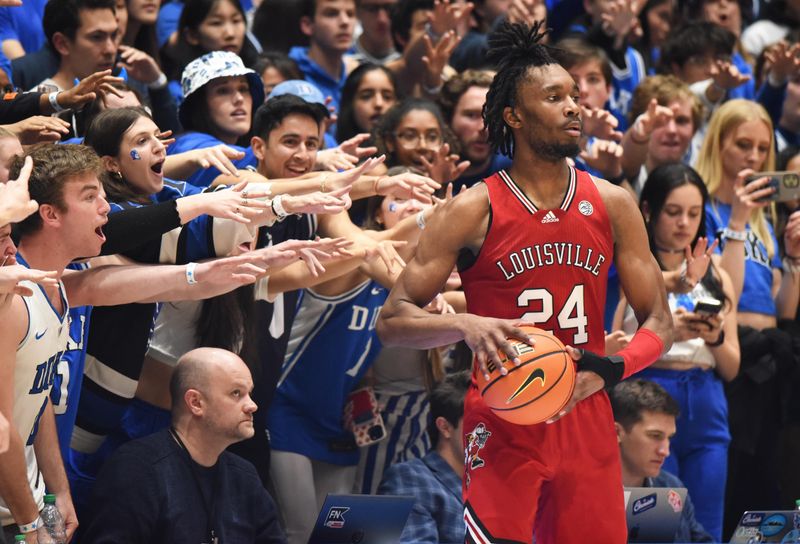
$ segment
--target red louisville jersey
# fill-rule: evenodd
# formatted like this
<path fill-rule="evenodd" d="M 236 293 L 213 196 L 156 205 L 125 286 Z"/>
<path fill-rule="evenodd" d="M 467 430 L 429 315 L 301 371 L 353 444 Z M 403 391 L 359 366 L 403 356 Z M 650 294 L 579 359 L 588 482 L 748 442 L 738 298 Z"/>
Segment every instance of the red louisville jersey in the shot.
<path fill-rule="evenodd" d="M 489 228 L 484 242 L 474 263 L 461 273 L 468 312 L 484 316 L 523 320 L 553 333 L 565 344 L 604 354 L 604 334 L 603 321 L 608 269 L 612 262 L 614 242 L 610 221 L 606 209 L 593 180 L 589 174 L 570 167 L 568 188 L 560 208 L 548 210 L 539 209 L 504 170 L 486 179 L 491 211 Z"/>

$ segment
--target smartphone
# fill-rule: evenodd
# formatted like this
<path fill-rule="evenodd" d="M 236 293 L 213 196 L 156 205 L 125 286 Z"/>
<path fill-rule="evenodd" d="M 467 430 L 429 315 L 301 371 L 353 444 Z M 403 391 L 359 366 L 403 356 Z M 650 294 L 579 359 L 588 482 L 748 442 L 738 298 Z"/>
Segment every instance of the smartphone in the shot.
<path fill-rule="evenodd" d="M 768 187 L 772 187 L 776 190 L 767 197 L 759 200 L 764 201 L 769 201 L 782 202 L 800 199 L 800 172 L 784 171 L 777 172 L 763 172 L 755 173 L 745 178 L 745 185 L 763 177 L 769 177 Z"/>
<path fill-rule="evenodd" d="M 700 298 L 695 302 L 694 313 L 702 315 L 707 315 L 711 316 L 716 315 L 721 311 L 723 305 L 721 301 L 711 298 Z"/>
<path fill-rule="evenodd" d="M 356 444 L 360 447 L 368 446 L 383 440 L 387 435 L 384 424 L 374 392 L 370 386 L 352 391 L 349 396 L 344 411 L 344 427 L 354 433 Z"/>

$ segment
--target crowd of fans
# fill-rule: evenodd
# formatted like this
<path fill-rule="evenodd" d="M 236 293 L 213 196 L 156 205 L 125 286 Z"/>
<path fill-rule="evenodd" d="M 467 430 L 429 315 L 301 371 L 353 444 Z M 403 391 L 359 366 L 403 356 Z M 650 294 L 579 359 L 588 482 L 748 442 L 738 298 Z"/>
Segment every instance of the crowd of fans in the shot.
<path fill-rule="evenodd" d="M 800 3 L 790 0 L 475 0 L 171 0 L 0 0 L 0 124 L 0 542 L 22 531 L 30 542 L 50 542 L 39 526 L 44 492 L 53 493 L 73 542 L 306 542 L 327 493 L 410 494 L 417 497 L 402 542 L 464 542 L 460 484 L 464 468 L 462 411 L 473 359 L 463 343 L 426 351 L 382 346 L 374 330 L 378 312 L 434 212 L 483 178 L 510 166 L 510 158 L 489 144 L 483 117 L 506 114 L 483 109 L 495 75 L 486 60 L 492 31 L 501 25 L 548 20 L 548 45 L 577 83 L 584 135 L 573 166 L 626 188 L 638 203 L 673 311 L 675 344 L 657 363 L 611 391 L 626 486 L 686 486 L 690 498 L 675 541 L 728 541 L 744 509 L 789 509 L 800 496 L 800 339 L 800 198 L 790 200 L 758 172 L 800 171 Z M 606 354 L 622 349 L 639 325 L 612 272 L 606 302 Z M 466 312 L 457 269 L 427 311 Z M 353 411 L 369 414 L 366 433 Z"/>

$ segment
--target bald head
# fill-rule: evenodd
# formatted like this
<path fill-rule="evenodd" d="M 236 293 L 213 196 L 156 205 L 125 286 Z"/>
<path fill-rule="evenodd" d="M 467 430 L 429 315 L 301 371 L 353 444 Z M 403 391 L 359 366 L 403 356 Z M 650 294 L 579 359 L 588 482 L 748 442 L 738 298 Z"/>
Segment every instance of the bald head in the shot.
<path fill-rule="evenodd" d="M 180 412 L 185 410 L 184 396 L 190 388 L 204 393 L 208 391 L 210 385 L 227 375 L 245 372 L 250 374 L 244 361 L 234 353 L 223 349 L 203 347 L 189 351 L 180 358 L 174 371 L 170 383 L 170 391 L 172 399 L 172 408 L 173 416 Z"/>

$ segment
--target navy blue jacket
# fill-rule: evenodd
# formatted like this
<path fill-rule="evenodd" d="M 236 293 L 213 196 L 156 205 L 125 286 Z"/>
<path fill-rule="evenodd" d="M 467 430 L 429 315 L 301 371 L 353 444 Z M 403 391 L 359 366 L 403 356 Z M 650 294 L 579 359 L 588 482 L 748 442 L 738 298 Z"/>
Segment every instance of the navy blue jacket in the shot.
<path fill-rule="evenodd" d="M 193 544 L 208 542 L 206 504 L 200 494 L 192 471 L 202 470 L 175 441 L 166 429 L 147 437 L 129 442 L 120 448 L 106 463 L 95 484 L 92 500 L 93 517 L 89 521 L 87 530 L 80 542 L 91 544 Z M 285 544 L 286 540 L 279 525 L 277 509 L 271 497 L 263 487 L 253 466 L 234 454 L 223 452 L 216 465 L 215 505 L 213 509 L 215 533 L 222 543 Z"/>

